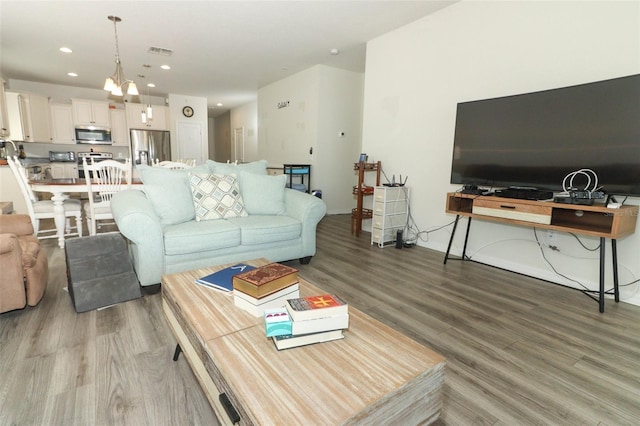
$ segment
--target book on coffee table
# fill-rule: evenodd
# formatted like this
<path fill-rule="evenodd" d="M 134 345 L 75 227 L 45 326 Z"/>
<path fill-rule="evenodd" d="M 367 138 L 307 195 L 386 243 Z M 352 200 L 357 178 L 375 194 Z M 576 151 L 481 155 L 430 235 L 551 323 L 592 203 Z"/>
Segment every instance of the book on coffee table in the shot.
<path fill-rule="evenodd" d="M 262 316 L 265 310 L 273 308 L 284 307 L 287 299 L 293 298 L 297 298 L 300 296 L 298 282 L 276 292 L 270 294 L 260 299 L 252 297 L 239 291 L 233 291 L 234 305 L 248 312 L 257 317 Z"/>
<path fill-rule="evenodd" d="M 239 291 L 256 298 L 261 298 L 298 282 L 297 269 L 278 263 L 272 263 L 258 267 L 252 270 L 233 276 L 233 289 Z"/>
<path fill-rule="evenodd" d="M 235 275 L 255 269 L 255 267 L 250 265 L 240 263 L 223 269 L 195 280 L 196 283 L 204 286 L 229 292 L 233 290 L 232 280 Z"/>
<path fill-rule="evenodd" d="M 343 330 L 337 330 L 301 335 L 285 335 L 272 337 L 273 340 L 277 349 L 280 350 L 303 346 L 318 343 L 327 342 L 344 338 Z"/>
<path fill-rule="evenodd" d="M 329 316 L 320 318 L 305 320 L 296 320 L 292 321 L 292 329 L 291 334 L 296 335 L 300 335 L 349 328 L 349 314 L 341 314 L 339 315 Z"/>
<path fill-rule="evenodd" d="M 335 295 L 325 294 L 319 295 L 287 300 L 286 308 L 294 321 L 314 319 L 331 316 L 348 314 L 348 304 Z"/>

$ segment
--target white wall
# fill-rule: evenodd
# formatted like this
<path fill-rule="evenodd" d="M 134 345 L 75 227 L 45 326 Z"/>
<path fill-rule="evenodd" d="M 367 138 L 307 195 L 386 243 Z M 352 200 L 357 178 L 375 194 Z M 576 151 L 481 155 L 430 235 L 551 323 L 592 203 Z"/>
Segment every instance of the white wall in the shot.
<path fill-rule="evenodd" d="M 308 152 L 310 148 L 315 148 L 318 138 L 317 129 L 318 123 L 319 93 L 318 89 L 319 79 L 319 67 L 315 66 L 284 79 L 259 89 L 258 94 L 258 153 L 260 157 L 267 160 L 269 164 L 274 166 L 289 163 L 313 163 L 313 159 Z M 281 103 L 288 106 L 278 108 Z"/>
<path fill-rule="evenodd" d="M 458 188 L 449 184 L 449 179 L 456 107 L 459 102 L 542 90 L 640 73 L 640 2 L 538 2 L 514 1 L 508 2 L 464 1 L 369 42 L 367 49 L 363 127 L 363 151 L 380 159 L 387 174 L 406 175 L 412 191 L 411 210 L 417 226 L 422 230 L 435 229 L 452 221 L 454 217 L 444 213 L 445 194 Z M 475 220 L 466 253 L 474 259 L 575 287 L 576 283 L 560 277 L 543 260 L 531 229 Z M 598 254 L 584 249 L 568 234 L 559 234 L 553 244 L 560 248 L 560 253 L 545 251 L 550 261 L 558 271 L 596 290 L 598 280 Z M 624 284 L 640 278 L 640 226 L 637 233 L 618 242 L 620 281 Z M 445 251 L 452 227 L 428 234 L 418 245 Z M 621 300 L 640 305 L 640 284 L 621 288 Z M 452 252 L 460 255 L 464 233 L 459 229 Z M 584 244 L 593 248 L 599 244 L 596 238 L 580 237 Z M 611 262 L 607 259 L 607 283 L 611 286 Z M 640 204 L 640 199 L 627 199 L 628 204 Z M 546 233 L 538 233 L 544 243 Z"/>
<path fill-rule="evenodd" d="M 347 213 L 356 205 L 350 192 L 355 180 L 352 167 L 360 152 L 363 87 L 363 74 L 317 65 L 258 90 L 258 157 L 266 159 L 271 167 L 286 164 L 311 164 L 311 189 L 321 189 L 329 213 Z M 345 137 L 338 137 L 340 131 L 345 132 Z M 278 109 L 279 104 L 287 106 Z"/>
<path fill-rule="evenodd" d="M 318 142 L 314 151 L 314 162 L 312 180 L 312 189 L 321 189 L 329 214 L 348 213 L 357 204 L 352 194 L 352 186 L 356 184 L 356 176 L 353 171 L 353 165 L 358 159 L 362 143 L 362 108 L 364 85 L 364 74 L 357 73 L 324 66 L 320 66 L 319 82 L 320 102 L 318 122 Z M 344 136 L 339 135 L 344 132 Z"/>

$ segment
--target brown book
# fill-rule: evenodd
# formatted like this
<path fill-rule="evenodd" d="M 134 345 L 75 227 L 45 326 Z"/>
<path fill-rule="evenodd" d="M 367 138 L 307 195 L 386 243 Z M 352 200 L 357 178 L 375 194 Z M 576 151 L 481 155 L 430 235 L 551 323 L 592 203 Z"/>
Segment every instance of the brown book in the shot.
<path fill-rule="evenodd" d="M 280 290 L 298 282 L 297 269 L 277 263 L 271 263 L 234 276 L 233 279 L 233 288 L 248 295 L 258 299 Z"/>

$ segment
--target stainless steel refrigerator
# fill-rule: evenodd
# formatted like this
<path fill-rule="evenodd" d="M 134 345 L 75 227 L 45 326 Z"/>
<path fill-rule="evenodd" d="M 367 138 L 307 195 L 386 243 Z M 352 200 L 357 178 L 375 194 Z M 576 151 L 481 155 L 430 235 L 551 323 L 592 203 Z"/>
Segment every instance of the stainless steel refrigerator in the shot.
<path fill-rule="evenodd" d="M 130 133 L 132 164 L 137 165 L 142 164 L 151 165 L 156 158 L 160 161 L 167 161 L 171 160 L 170 131 L 148 130 L 143 130 L 131 129 Z"/>

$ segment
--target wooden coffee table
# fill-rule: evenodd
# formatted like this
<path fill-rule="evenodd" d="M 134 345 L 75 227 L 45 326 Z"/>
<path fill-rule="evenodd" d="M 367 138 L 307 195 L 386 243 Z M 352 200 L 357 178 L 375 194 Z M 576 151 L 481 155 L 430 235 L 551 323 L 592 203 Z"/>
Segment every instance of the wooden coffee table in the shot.
<path fill-rule="evenodd" d="M 232 294 L 203 287 L 194 283 L 195 279 L 228 265 L 162 276 L 163 311 L 176 339 L 221 423 L 233 424 L 220 399 L 221 394 L 226 395 L 239 416 L 241 425 L 328 424 L 425 424 L 437 419 L 441 410 L 445 360 L 442 356 L 350 306 L 350 325 L 342 340 L 278 351 L 271 339 L 266 337 L 262 318 L 257 318 L 234 306 Z M 300 278 L 300 291 L 303 296 L 322 294 L 322 290 Z M 257 266 L 269 262 L 261 259 L 248 262 Z"/>

